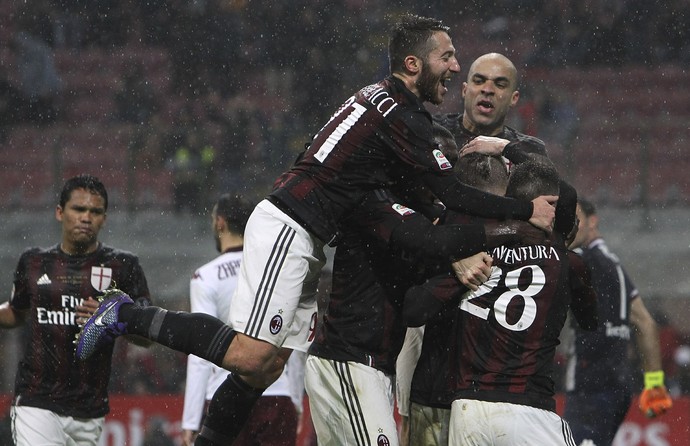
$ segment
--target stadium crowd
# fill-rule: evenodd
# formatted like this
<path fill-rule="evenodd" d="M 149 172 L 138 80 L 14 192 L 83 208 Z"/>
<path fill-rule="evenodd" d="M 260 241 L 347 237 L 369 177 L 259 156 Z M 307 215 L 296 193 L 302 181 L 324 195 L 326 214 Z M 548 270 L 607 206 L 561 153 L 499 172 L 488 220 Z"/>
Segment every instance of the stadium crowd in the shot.
<path fill-rule="evenodd" d="M 327 4 L 317 0 L 270 4 L 233 0 L 189 1 L 184 0 L 83 2 L 42 0 L 20 3 L 3 0 L 0 48 L 2 59 L 0 78 L 0 142 L 6 140 L 13 126 L 26 122 L 74 129 L 90 119 L 76 113 L 74 83 L 81 82 L 80 55 L 99 53 L 104 60 L 116 54 L 153 47 L 164 55 L 158 63 L 170 65 L 157 80 L 150 64 L 127 63 L 116 76 L 113 91 L 105 91 L 105 124 L 120 123 L 131 138 L 136 161 L 150 170 L 170 170 L 177 186 L 172 198 L 176 209 L 184 208 L 183 201 L 194 202 L 201 188 L 243 188 L 263 194 L 264 181 L 255 182 L 256 177 L 274 176 L 293 159 L 323 117 L 363 80 L 376 79 L 385 69 L 385 21 L 388 16 L 418 5 L 415 1 L 385 2 L 346 1 Z M 469 41 L 480 39 L 504 47 L 518 66 L 539 67 L 641 66 L 664 63 L 688 64 L 685 48 L 690 32 L 687 2 L 668 2 L 654 7 L 642 1 L 496 1 L 492 8 L 478 7 L 471 1 L 458 2 L 454 8 L 441 7 L 441 2 L 427 2 L 428 14 L 441 16 L 455 31 L 461 54 Z M 529 133 L 540 120 L 542 130 L 559 119 L 576 120 L 578 109 L 553 108 L 569 101 L 540 86 L 523 85 L 522 126 Z M 212 182 L 201 184 L 188 174 L 205 170 Z M 574 132 L 558 134 L 556 144 L 567 144 Z M 530 110 L 527 98 L 529 89 L 536 105 Z M 21 74 L 17 63 L 21 57 L 27 59 Z M 309 46 L 295 45 L 295 35 Z M 319 101 L 313 101 L 314 91 L 319 93 Z"/>

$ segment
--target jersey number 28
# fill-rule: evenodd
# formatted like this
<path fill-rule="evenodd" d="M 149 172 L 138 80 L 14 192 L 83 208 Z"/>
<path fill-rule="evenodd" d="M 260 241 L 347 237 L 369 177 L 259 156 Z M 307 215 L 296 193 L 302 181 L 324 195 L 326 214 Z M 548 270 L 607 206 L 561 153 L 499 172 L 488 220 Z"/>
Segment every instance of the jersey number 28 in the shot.
<path fill-rule="evenodd" d="M 534 298 L 543 288 L 545 284 L 545 275 L 542 269 L 536 265 L 529 265 L 510 271 L 505 274 L 504 282 L 506 290 L 493 302 L 493 315 L 497 322 L 506 329 L 513 331 L 522 331 L 528 329 L 536 319 L 537 311 L 537 304 Z M 466 293 L 460 304 L 460 309 L 485 320 L 489 319 L 491 312 L 491 308 L 486 308 L 471 301 L 494 291 L 504 274 L 500 267 L 493 267 L 490 278 L 475 291 Z M 523 312 L 517 321 L 510 323 L 507 319 L 507 311 L 514 298 L 521 298 L 524 302 Z M 532 280 L 524 289 L 520 289 L 519 280 L 523 272 L 530 268 L 532 272 Z"/>

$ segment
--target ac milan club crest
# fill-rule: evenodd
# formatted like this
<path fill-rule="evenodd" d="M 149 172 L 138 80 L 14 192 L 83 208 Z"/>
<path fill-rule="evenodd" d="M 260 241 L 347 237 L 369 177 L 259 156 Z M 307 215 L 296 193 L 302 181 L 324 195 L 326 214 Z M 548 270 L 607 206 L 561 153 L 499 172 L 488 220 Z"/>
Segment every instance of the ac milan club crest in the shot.
<path fill-rule="evenodd" d="M 269 328 L 271 333 L 274 335 L 280 332 L 282 328 L 283 324 L 283 320 L 281 316 L 280 315 L 276 315 L 271 319 Z"/>
<path fill-rule="evenodd" d="M 377 439 L 377 446 L 390 446 L 390 441 L 385 434 L 380 434 Z"/>
<path fill-rule="evenodd" d="M 112 268 L 92 266 L 91 273 L 90 281 L 93 288 L 99 291 L 103 291 L 109 288 L 112 280 Z"/>

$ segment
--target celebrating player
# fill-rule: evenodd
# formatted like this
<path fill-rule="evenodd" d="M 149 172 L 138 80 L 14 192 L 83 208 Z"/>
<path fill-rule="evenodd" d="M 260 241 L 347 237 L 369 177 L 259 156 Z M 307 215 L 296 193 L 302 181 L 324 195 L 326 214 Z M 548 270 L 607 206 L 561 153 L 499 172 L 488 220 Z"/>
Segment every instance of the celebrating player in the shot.
<path fill-rule="evenodd" d="M 227 318 L 233 292 L 238 278 L 242 255 L 244 228 L 251 212 L 249 204 L 239 196 L 224 193 L 214 205 L 211 216 L 212 228 L 219 256 L 195 271 L 190 282 L 190 297 L 191 311 L 205 313 L 223 320 Z M 300 375 L 304 360 L 297 355 L 291 355 L 288 365 L 283 373 L 263 394 L 253 409 L 248 422 L 235 442 L 236 446 L 260 443 L 281 446 L 295 445 L 298 419 L 298 415 L 293 398 L 299 404 L 304 385 L 288 378 L 288 369 L 291 374 Z M 188 355 L 187 372 L 182 423 L 184 446 L 191 446 L 200 428 L 206 403 L 227 376 L 228 372 L 205 360 L 193 355 Z"/>
<path fill-rule="evenodd" d="M 570 307 L 584 329 L 593 330 L 597 327 L 596 296 L 589 282 L 586 267 L 577 255 L 567 250 L 558 233 L 548 245 L 507 245 L 491 250 L 493 261 L 490 278 L 476 290 L 459 296 L 462 291 L 454 277 L 439 276 L 418 287 L 411 288 L 406 297 L 406 312 L 409 321 L 425 306 L 424 301 L 432 302 L 442 296 L 451 301 L 460 298 L 454 328 L 454 343 L 448 351 L 452 365 L 449 374 L 456 398 L 451 407 L 449 444 L 506 445 L 518 443 L 561 445 L 566 446 L 574 444 L 567 425 L 555 412 L 554 384 L 551 374 L 556 344 Z M 543 157 L 520 164 L 512 170 L 506 195 L 527 198 L 544 193 L 557 193 L 560 181 L 556 169 Z"/>
<path fill-rule="evenodd" d="M 423 102 L 440 104 L 447 90 L 446 83 L 460 70 L 447 28 L 439 20 L 407 15 L 393 29 L 389 45 L 391 75 L 380 82 L 363 88 L 344 103 L 316 135 L 308 149 L 292 168 L 276 181 L 273 192 L 257 205 L 247 225 L 241 274 L 231 306 L 230 328 L 219 321 L 156 309 L 136 311 L 122 294 L 100 307 L 99 318 L 112 323 L 106 328 L 89 322 L 82 333 L 78 354 L 85 357 L 111 337 L 108 328 L 124 325 L 126 332 L 141 334 L 170 347 L 208 359 L 232 372 L 215 394 L 196 445 L 231 443 L 244 424 L 251 408 L 267 386 L 277 378 L 292 350 L 306 351 L 313 337 L 317 317 L 315 293 L 325 259 L 323 245 L 338 243 L 340 220 L 356 207 L 371 190 L 388 187 L 391 182 L 419 179 L 449 207 L 494 218 L 513 218 L 527 220 L 548 232 L 553 222 L 555 196 L 538 197 L 529 202 L 492 196 L 466 186 L 457 180 L 449 163 L 433 142 L 431 117 Z"/>

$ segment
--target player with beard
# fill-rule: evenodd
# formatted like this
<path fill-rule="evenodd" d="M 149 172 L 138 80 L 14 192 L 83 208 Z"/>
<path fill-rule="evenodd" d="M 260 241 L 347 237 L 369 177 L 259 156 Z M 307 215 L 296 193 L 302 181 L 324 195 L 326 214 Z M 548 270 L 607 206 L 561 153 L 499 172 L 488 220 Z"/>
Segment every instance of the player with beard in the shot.
<path fill-rule="evenodd" d="M 231 308 L 229 327 L 216 319 L 158 309 L 139 311 L 130 305 L 125 295 L 113 296 L 87 324 L 80 338 L 78 354 L 85 358 L 113 336 L 112 327 L 124 327 L 120 332 L 142 334 L 166 346 L 202 357 L 233 372 L 215 393 L 196 446 L 231 443 L 243 425 L 250 410 L 265 388 L 277 378 L 292 350 L 306 351 L 312 341 L 317 318 L 316 289 L 325 260 L 324 244 L 337 244 L 341 219 L 355 208 L 368 193 L 396 182 L 421 181 L 448 207 L 493 218 L 527 220 L 548 232 L 552 229 L 554 196 L 537 197 L 531 202 L 492 196 L 466 186 L 457 180 L 450 164 L 433 142 L 431 116 L 424 106 L 424 101 L 439 105 L 447 91 L 445 84 L 460 70 L 448 29 L 438 20 L 406 14 L 393 28 L 389 44 L 390 76 L 357 92 L 342 105 L 316 135 L 308 148 L 288 172 L 279 177 L 270 195 L 257 205 L 247 224 L 241 274 Z M 96 319 L 110 321 L 106 327 L 93 324 Z"/>

